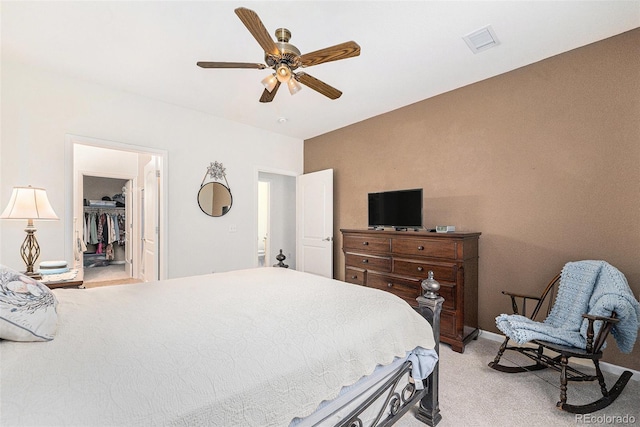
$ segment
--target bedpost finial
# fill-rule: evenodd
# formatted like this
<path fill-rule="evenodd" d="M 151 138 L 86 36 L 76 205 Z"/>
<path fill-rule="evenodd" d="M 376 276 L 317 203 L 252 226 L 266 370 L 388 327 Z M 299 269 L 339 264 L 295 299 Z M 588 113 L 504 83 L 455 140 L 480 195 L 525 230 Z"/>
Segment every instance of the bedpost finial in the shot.
<path fill-rule="evenodd" d="M 279 262 L 276 264 L 274 264 L 274 267 L 288 268 L 289 266 L 286 264 L 284 264 L 284 259 L 285 261 L 286 257 L 283 253 L 281 248 L 280 251 L 280 253 L 276 256 L 276 260 Z"/>
<path fill-rule="evenodd" d="M 421 285 L 424 291 L 424 298 L 434 299 L 438 298 L 438 293 L 437 293 L 440 288 L 440 283 L 433 278 L 434 274 L 432 270 L 428 270 L 428 277 L 422 281 Z"/>

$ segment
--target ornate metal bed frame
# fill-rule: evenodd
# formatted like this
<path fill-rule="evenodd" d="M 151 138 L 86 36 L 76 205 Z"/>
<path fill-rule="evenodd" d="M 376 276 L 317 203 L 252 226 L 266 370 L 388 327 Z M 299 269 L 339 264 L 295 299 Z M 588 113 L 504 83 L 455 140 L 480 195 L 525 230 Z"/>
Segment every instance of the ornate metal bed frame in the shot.
<path fill-rule="evenodd" d="M 418 391 L 411 376 L 412 362 L 406 361 L 398 371 L 363 402 L 344 418 L 337 426 L 342 427 L 380 427 L 391 426 L 419 401 L 419 405 L 416 418 L 430 426 L 435 426 L 442 418 L 439 408 L 438 392 L 439 374 L 439 361 L 435 366 L 429 377 L 423 381 L 424 388 Z M 417 299 L 419 305 L 417 310 L 432 326 L 435 342 L 435 350 L 439 355 L 440 315 L 444 299 L 436 294 L 437 289 L 433 289 Z M 377 413 L 372 423 L 362 421 L 362 415 L 367 411 Z"/>

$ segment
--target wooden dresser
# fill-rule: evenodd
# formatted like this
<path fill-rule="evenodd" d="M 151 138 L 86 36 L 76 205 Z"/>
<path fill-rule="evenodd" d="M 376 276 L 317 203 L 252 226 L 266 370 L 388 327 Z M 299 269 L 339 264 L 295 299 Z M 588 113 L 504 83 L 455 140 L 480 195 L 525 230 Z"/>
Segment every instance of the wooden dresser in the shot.
<path fill-rule="evenodd" d="M 434 271 L 434 278 L 441 284 L 440 295 L 445 298 L 441 318 L 441 341 L 451 345 L 453 350 L 462 353 L 466 343 L 478 336 L 478 241 L 481 233 L 467 232 L 444 233 L 403 231 L 351 230 L 343 229 L 343 250 L 345 258 L 345 282 L 381 289 L 391 292 L 407 301 L 410 305 L 417 307 L 416 299 L 422 292 L 421 283 L 426 277 L 429 270 Z"/>

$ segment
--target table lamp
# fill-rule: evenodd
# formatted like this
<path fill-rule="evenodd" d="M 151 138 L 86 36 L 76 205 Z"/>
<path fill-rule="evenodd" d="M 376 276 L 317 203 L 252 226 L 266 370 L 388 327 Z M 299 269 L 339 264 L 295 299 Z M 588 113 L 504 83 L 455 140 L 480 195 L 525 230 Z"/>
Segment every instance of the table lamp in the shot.
<path fill-rule="evenodd" d="M 26 274 L 30 276 L 39 276 L 34 270 L 34 265 L 40 253 L 40 248 L 35 236 L 36 229 L 33 223 L 34 220 L 59 220 L 50 204 L 45 189 L 28 186 L 29 187 L 14 187 L 9 203 L 1 215 L 0 218 L 5 219 L 27 219 L 27 227 L 24 229 L 27 235 L 22 245 L 20 250 L 22 258 L 26 265 Z"/>

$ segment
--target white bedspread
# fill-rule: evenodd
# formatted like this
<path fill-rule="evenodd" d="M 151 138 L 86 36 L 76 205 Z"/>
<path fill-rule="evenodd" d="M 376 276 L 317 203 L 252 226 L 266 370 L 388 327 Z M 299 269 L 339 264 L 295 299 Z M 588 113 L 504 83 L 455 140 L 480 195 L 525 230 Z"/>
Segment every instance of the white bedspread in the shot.
<path fill-rule="evenodd" d="M 114 426 L 153 425 L 286 426 L 293 418 L 309 415 L 321 401 L 337 396 L 341 388 L 372 372 L 378 364 L 387 364 L 416 347 L 434 348 L 431 326 L 403 301 L 387 292 L 364 288 L 287 269 L 262 268 L 140 284 L 89 289 L 58 289 L 58 330 L 54 341 L 21 343 L 4 341 L 0 343 L 1 388 L 0 425 L 41 425 Z"/>

